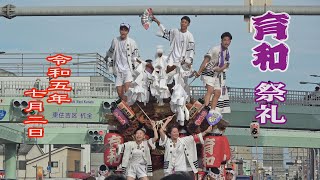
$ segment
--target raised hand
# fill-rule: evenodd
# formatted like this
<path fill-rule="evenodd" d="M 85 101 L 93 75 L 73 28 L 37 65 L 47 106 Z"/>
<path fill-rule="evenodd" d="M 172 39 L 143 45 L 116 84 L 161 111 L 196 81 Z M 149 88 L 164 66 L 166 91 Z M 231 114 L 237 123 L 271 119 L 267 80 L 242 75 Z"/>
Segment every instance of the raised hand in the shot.
<path fill-rule="evenodd" d="M 199 73 L 195 71 L 194 74 L 194 76 L 198 78 L 200 75 Z"/>
<path fill-rule="evenodd" d="M 153 129 L 156 128 L 156 124 L 154 120 L 150 120 L 150 122 L 152 126 Z"/>
<path fill-rule="evenodd" d="M 211 127 L 210 125 L 206 130 L 205 132 L 208 133 L 210 133 L 213 129 L 212 125 Z"/>
<path fill-rule="evenodd" d="M 166 118 L 169 123 L 172 119 L 173 119 L 174 115 L 173 116 L 169 116 Z"/>
<path fill-rule="evenodd" d="M 157 20 L 155 16 L 153 14 L 152 17 L 151 17 L 153 21 L 156 21 Z"/>
<path fill-rule="evenodd" d="M 160 25 L 160 21 L 153 15 L 152 16 L 152 21 L 156 22 L 159 26 Z"/>

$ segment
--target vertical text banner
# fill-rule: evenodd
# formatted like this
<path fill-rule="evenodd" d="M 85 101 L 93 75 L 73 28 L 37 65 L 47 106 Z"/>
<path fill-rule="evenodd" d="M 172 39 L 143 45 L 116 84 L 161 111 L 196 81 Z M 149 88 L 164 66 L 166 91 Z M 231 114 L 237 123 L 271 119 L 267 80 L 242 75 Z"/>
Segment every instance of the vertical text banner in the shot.
<path fill-rule="evenodd" d="M 286 13 L 275 13 L 271 11 L 267 11 L 266 13 L 260 16 L 251 17 L 251 18 L 255 32 L 253 39 L 259 43 L 258 45 L 252 48 L 253 54 L 252 53 L 253 59 L 251 63 L 253 66 L 258 68 L 262 72 L 284 72 L 288 69 L 289 65 L 289 59 L 290 49 L 286 42 L 289 37 L 288 30 L 290 22 L 290 15 Z M 284 89 L 286 85 L 281 82 L 276 83 L 270 81 L 266 82 L 262 81 L 255 89 L 256 102 L 260 103 L 256 110 L 259 114 L 254 118 L 258 120 L 260 124 L 265 124 L 269 121 L 274 124 L 283 124 L 287 122 L 287 120 L 285 116 L 278 117 L 278 104 L 276 104 L 276 100 L 280 102 L 284 102 L 286 98 L 287 91 Z M 266 39 L 269 35 L 275 42 L 274 46 Z"/>
<path fill-rule="evenodd" d="M 268 120 L 269 121 L 273 124 L 284 124 L 287 122 L 287 118 L 283 115 L 279 118 L 278 117 L 278 104 L 276 104 L 276 100 L 280 102 L 285 102 L 286 98 L 285 95 L 287 94 L 287 90 L 283 89 L 285 88 L 285 84 L 281 83 L 282 82 L 276 83 L 270 81 L 268 82 L 262 82 L 256 87 L 255 88 L 255 95 L 256 97 L 255 102 L 259 102 L 259 107 L 255 108 L 255 110 L 260 113 L 254 117 L 258 120 L 260 124 L 266 124 Z"/>
<path fill-rule="evenodd" d="M 37 100 L 33 101 L 30 101 L 26 110 L 26 112 L 35 111 L 39 112 L 36 114 L 27 116 L 27 120 L 24 120 L 24 124 L 48 124 L 48 122 L 43 115 L 44 108 L 44 104 L 41 99 L 48 96 L 47 101 L 49 103 L 57 103 L 59 106 L 63 103 L 70 103 L 72 100 L 68 94 L 73 88 L 67 85 L 71 85 L 70 84 L 69 80 L 61 79 L 57 79 L 60 77 L 66 78 L 71 76 L 71 69 L 66 68 L 62 68 L 59 66 L 65 65 L 72 60 L 72 56 L 66 56 L 62 54 L 56 54 L 58 55 L 46 57 L 46 60 L 56 65 L 56 67 L 49 67 L 48 70 L 47 75 L 49 78 L 49 86 L 46 90 L 41 90 L 34 88 L 30 90 L 25 91 L 24 96 L 30 96 Z M 44 127 L 29 127 L 27 132 L 29 138 L 42 138 L 44 135 Z"/>

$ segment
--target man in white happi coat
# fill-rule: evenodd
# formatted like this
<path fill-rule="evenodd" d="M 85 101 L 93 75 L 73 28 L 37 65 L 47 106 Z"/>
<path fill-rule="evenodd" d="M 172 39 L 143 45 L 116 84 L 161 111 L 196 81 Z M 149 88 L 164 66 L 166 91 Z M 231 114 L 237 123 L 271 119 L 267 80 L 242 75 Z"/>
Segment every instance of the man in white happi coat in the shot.
<path fill-rule="evenodd" d="M 170 174 L 174 174 L 180 172 L 191 172 L 192 176 L 198 172 L 198 161 L 196 145 L 198 143 L 204 144 L 203 136 L 212 131 L 212 126 L 209 126 L 208 129 L 201 133 L 179 138 L 179 131 L 177 126 L 173 126 L 169 128 L 167 132 L 169 136 L 165 133 L 167 126 L 170 122 L 174 116 L 170 116 L 163 125 L 160 130 L 160 135 L 159 146 L 165 147 L 164 164 L 164 172 L 165 176 Z"/>
<path fill-rule="evenodd" d="M 141 62 L 139 59 L 138 47 L 135 41 L 127 36 L 130 30 L 130 25 L 123 22 L 120 26 L 120 36 L 113 39 L 111 43 L 111 47 L 109 49 L 106 54 L 105 60 L 106 60 L 108 66 L 112 67 L 113 73 L 116 78 L 115 84 L 117 89 L 118 96 L 125 101 L 127 100 L 125 94 L 128 90 L 130 86 L 132 81 L 134 80 L 133 73 L 134 68 Z"/>
<path fill-rule="evenodd" d="M 206 86 L 207 92 L 204 98 L 205 106 L 209 105 L 212 94 L 213 95 L 210 112 L 216 111 L 217 104 L 221 94 L 224 95 L 227 90 L 225 87 L 225 72 L 228 68 L 230 63 L 230 56 L 228 47 L 231 45 L 232 35 L 228 32 L 226 32 L 221 35 L 221 43 L 217 46 L 212 47 L 207 53 L 204 57 L 204 59 L 198 72 L 195 73 L 197 78 L 202 74 L 202 79 Z M 227 106 L 229 106 L 228 104 L 227 102 Z M 229 109 L 230 112 L 230 106 Z"/>
<path fill-rule="evenodd" d="M 97 178 L 96 176 L 96 180 L 103 180 L 111 174 L 109 171 L 109 169 L 106 165 L 102 165 L 99 167 L 98 176 Z"/>
<path fill-rule="evenodd" d="M 225 169 L 226 171 L 226 178 L 224 179 L 229 180 L 233 180 L 234 178 L 235 173 L 233 169 L 231 168 L 227 168 Z"/>
<path fill-rule="evenodd" d="M 157 23 L 160 28 L 160 33 L 159 31 L 158 36 L 162 37 L 170 41 L 170 50 L 168 54 L 167 63 L 169 67 L 169 69 L 172 69 L 172 67 L 177 67 L 168 75 L 172 77 L 181 67 L 184 71 L 190 71 L 190 74 L 193 74 L 192 65 L 195 52 L 195 45 L 194 38 L 192 34 L 188 29 L 191 19 L 187 16 L 183 16 L 181 19 L 180 25 L 180 29 L 175 28 L 169 30 L 165 28 L 163 24 L 159 23 L 161 22 L 153 16 L 153 20 Z M 184 79 L 185 83 L 184 86 L 188 93 L 188 84 L 187 82 L 188 76 L 185 76 Z"/>
<path fill-rule="evenodd" d="M 190 24 L 190 18 L 187 16 L 182 16 L 180 24 L 180 29 L 176 29 L 178 28 L 167 30 L 160 21 L 153 16 L 153 20 L 157 23 L 160 28 L 160 33 L 159 31 L 158 36 L 162 37 L 170 41 L 170 49 L 168 55 L 167 63 L 168 67 L 167 71 L 168 73 L 168 84 L 171 84 L 174 79 L 175 85 L 172 89 L 173 89 L 170 105 L 172 111 L 177 114 L 177 121 L 183 126 L 185 120 L 188 116 L 187 108 L 185 108 L 186 102 L 190 101 L 190 92 L 188 84 L 188 79 L 194 72 L 192 69 L 192 65 L 195 52 L 195 44 L 194 39 L 192 33 L 188 31 L 188 27 Z M 178 95 L 180 97 L 175 97 Z"/>
<path fill-rule="evenodd" d="M 149 139 L 150 140 L 145 140 L 146 130 L 142 128 L 137 129 L 135 133 L 135 141 L 129 141 L 123 144 L 118 145 L 117 150 L 117 154 L 123 153 L 123 156 L 121 164 L 122 169 L 123 173 L 127 176 L 127 180 L 134 180 L 137 178 L 140 180 L 148 180 L 148 176 L 152 176 L 153 174 L 151 156 L 150 149 L 154 150 L 156 148 L 155 143 L 158 139 L 158 134 L 156 126 L 154 121 L 150 121 L 153 128 L 154 137 Z"/>
<path fill-rule="evenodd" d="M 150 86 L 150 90 L 152 95 L 155 97 L 156 97 L 157 101 L 160 106 L 164 105 L 163 100 L 163 99 L 171 97 L 169 96 L 171 95 L 167 85 L 168 80 L 168 76 L 166 72 L 167 68 L 167 61 L 166 63 L 167 58 L 168 57 L 163 55 L 163 50 L 162 46 L 157 46 L 156 54 L 155 56 L 155 60 L 153 63 L 154 70 L 152 74 L 152 82 Z"/>

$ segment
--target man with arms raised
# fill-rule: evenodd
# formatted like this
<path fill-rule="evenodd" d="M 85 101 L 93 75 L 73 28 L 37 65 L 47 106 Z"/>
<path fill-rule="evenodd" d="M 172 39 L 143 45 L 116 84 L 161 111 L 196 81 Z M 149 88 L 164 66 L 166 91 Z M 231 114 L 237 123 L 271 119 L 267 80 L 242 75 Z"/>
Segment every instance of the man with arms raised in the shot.
<path fill-rule="evenodd" d="M 172 29 L 168 30 L 162 25 L 158 19 L 153 16 L 153 20 L 157 23 L 160 28 L 160 33 L 157 35 L 170 41 L 170 49 L 167 60 L 168 67 L 169 71 L 177 67 L 182 67 L 183 71 L 191 71 L 191 67 L 192 65 L 195 52 L 195 44 L 194 39 L 192 34 L 188 29 L 191 20 L 188 16 L 184 16 L 181 18 L 180 25 L 180 29 Z M 185 87 L 188 89 L 187 84 L 187 77 L 184 78 L 185 83 Z M 169 74 L 174 74 L 176 71 L 176 69 L 171 73 Z M 188 90 L 186 91 L 189 92 Z"/>
<path fill-rule="evenodd" d="M 128 90 L 133 80 L 133 76 L 132 74 L 133 70 L 137 65 L 140 61 L 138 60 L 139 56 L 138 49 L 136 42 L 132 39 L 127 36 L 130 30 L 130 25 L 123 22 L 120 26 L 120 36 L 113 39 L 111 43 L 111 46 L 107 52 L 105 59 L 110 66 L 112 66 L 114 76 L 116 77 L 115 85 L 116 85 L 118 95 L 123 101 L 127 101 L 127 97 L 124 95 Z M 111 61 L 108 61 L 110 57 Z"/>

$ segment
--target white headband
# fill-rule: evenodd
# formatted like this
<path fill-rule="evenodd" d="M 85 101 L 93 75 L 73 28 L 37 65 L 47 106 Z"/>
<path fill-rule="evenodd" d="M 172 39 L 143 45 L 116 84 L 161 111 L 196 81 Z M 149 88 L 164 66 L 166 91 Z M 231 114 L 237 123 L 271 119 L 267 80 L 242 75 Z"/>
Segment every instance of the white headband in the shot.
<path fill-rule="evenodd" d="M 157 53 L 163 53 L 163 46 L 159 45 L 158 47 L 157 45 Z"/>
<path fill-rule="evenodd" d="M 130 29 L 130 25 L 126 23 L 121 23 L 120 25 L 120 29 L 122 27 L 126 27 L 129 31 Z"/>
<path fill-rule="evenodd" d="M 233 175 L 236 173 L 232 170 L 227 170 L 226 173 L 231 173 Z"/>

